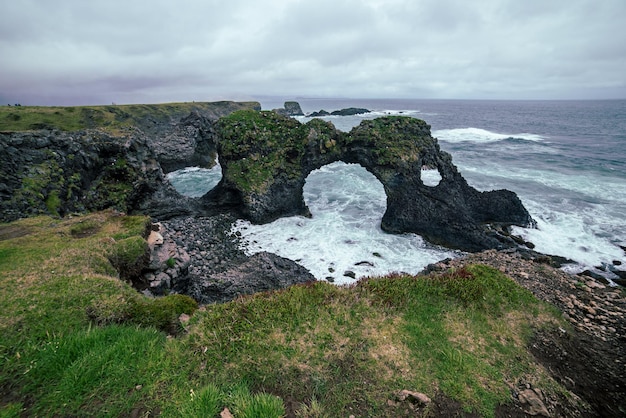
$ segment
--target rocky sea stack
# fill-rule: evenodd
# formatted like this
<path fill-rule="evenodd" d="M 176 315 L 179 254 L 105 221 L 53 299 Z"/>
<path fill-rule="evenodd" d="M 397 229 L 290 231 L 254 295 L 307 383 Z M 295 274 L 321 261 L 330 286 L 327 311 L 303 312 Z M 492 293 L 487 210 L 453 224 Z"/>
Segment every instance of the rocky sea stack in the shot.
<path fill-rule="evenodd" d="M 310 215 L 302 197 L 305 179 L 311 171 L 336 161 L 359 164 L 373 174 L 383 185 L 387 196 L 387 210 L 382 220 L 382 229 L 394 233 L 414 232 L 434 243 L 467 251 L 512 247 L 518 245 L 503 233 L 509 225 L 531 226 L 534 222 L 515 193 L 505 190 L 480 192 L 469 186 L 453 164 L 449 154 L 440 150 L 437 140 L 431 136 L 429 125 L 422 120 L 406 117 L 393 116 L 364 121 L 348 133 L 338 131 L 331 123 L 316 119 L 304 124 L 273 112 L 239 111 L 220 119 L 216 128 L 219 136 L 218 149 L 224 177 L 216 188 L 202 199 L 209 204 L 228 195 L 230 207 L 237 207 L 242 216 L 256 223 L 266 223 L 283 216 Z M 426 186 L 421 178 L 422 168 L 436 169 L 442 178 L 437 186 Z"/>

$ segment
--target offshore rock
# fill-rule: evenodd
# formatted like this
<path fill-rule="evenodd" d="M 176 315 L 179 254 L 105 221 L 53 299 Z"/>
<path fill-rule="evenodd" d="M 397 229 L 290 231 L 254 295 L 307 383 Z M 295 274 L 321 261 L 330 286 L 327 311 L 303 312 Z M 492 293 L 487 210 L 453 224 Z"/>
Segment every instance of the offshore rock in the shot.
<path fill-rule="evenodd" d="M 363 108 L 359 108 L 349 107 L 351 108 L 346 108 L 338 110 L 331 112 L 321 109 L 320 111 L 313 112 L 307 115 L 309 117 L 332 116 L 350 116 L 354 115 L 370 113 L 371 111 L 367 109 Z"/>
<path fill-rule="evenodd" d="M 279 114 L 286 116 L 305 116 L 301 108 L 299 103 L 295 101 L 286 101 L 283 108 L 274 109 L 273 111 Z"/>
<path fill-rule="evenodd" d="M 509 225 L 532 226 L 534 222 L 515 193 L 505 190 L 480 192 L 469 186 L 453 164 L 449 154 L 440 150 L 437 140 L 430 135 L 430 126 L 425 122 L 414 118 L 393 116 L 364 121 L 348 133 L 339 132 L 331 123 L 316 119 L 304 124 L 272 112 L 239 111 L 220 119 L 216 125 L 220 140 L 217 147 L 224 176 L 215 189 L 203 198 L 205 205 L 215 204 L 215 198 L 237 209 L 240 215 L 256 223 L 266 223 L 283 216 L 300 215 L 311 216 L 303 198 L 303 187 L 307 176 L 313 170 L 336 161 L 359 164 L 373 174 L 383 185 L 387 198 L 387 209 L 380 224 L 383 230 L 394 233 L 416 232 L 433 243 L 472 252 L 492 248 L 498 249 L 517 246 L 514 240 L 502 233 Z M 439 184 L 433 187 L 424 184 L 421 178 L 422 167 L 437 169 L 441 177 Z"/>

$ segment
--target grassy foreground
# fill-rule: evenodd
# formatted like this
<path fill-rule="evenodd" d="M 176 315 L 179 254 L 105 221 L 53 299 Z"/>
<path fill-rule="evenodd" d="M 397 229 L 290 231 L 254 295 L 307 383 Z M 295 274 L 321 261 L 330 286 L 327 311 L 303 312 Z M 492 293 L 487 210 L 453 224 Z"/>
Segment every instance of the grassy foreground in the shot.
<path fill-rule="evenodd" d="M 416 412 L 394 398 L 401 389 L 422 392 L 432 398 L 443 396 L 459 402 L 465 410 L 484 416 L 493 416 L 498 405 L 511 401 L 510 385 L 528 381 L 548 393 L 565 394 L 525 349 L 533 328 L 566 326 L 552 309 L 494 269 L 478 265 L 432 277 L 397 276 L 365 280 L 352 287 L 338 287 L 322 282 L 241 298 L 234 302 L 198 308 L 190 298 L 173 295 L 159 299 L 147 299 L 118 278 L 111 261 L 135 257 L 148 221 L 142 217 L 127 217 L 108 211 L 62 220 L 42 216 L 0 226 L 0 417 L 37 416 L 217 416 L 227 406 L 235 417 L 280 417 L 290 411 L 300 417 L 375 416 L 415 416 Z M 182 312 L 192 316 L 182 325 L 178 318 Z M 429 406 L 420 411 L 428 417 Z"/>

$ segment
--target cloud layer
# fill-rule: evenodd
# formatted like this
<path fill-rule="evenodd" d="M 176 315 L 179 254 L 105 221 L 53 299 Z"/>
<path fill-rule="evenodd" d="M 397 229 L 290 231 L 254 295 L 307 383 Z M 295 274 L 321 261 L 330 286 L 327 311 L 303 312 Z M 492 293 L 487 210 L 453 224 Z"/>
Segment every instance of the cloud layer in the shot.
<path fill-rule="evenodd" d="M 0 102 L 30 104 L 91 104 L 182 101 L 253 98 L 262 95 L 391 98 L 626 98 L 626 0 L 486 0 L 479 3 L 456 0 L 228 0 L 143 1 L 23 0 L 5 3 L 0 19 Z"/>

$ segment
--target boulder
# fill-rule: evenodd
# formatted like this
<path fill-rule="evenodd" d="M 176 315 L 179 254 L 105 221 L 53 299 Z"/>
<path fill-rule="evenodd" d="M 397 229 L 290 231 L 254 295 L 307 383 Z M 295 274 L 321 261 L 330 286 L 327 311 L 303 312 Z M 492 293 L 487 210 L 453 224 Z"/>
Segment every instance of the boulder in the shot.
<path fill-rule="evenodd" d="M 201 280 L 193 281 L 189 286 L 187 293 L 200 303 L 227 302 L 240 296 L 265 291 L 282 289 L 295 284 L 300 284 L 315 281 L 315 277 L 305 268 L 291 260 L 266 252 L 262 252 L 251 256 L 248 260 L 237 266 L 222 273 L 214 274 Z"/>

